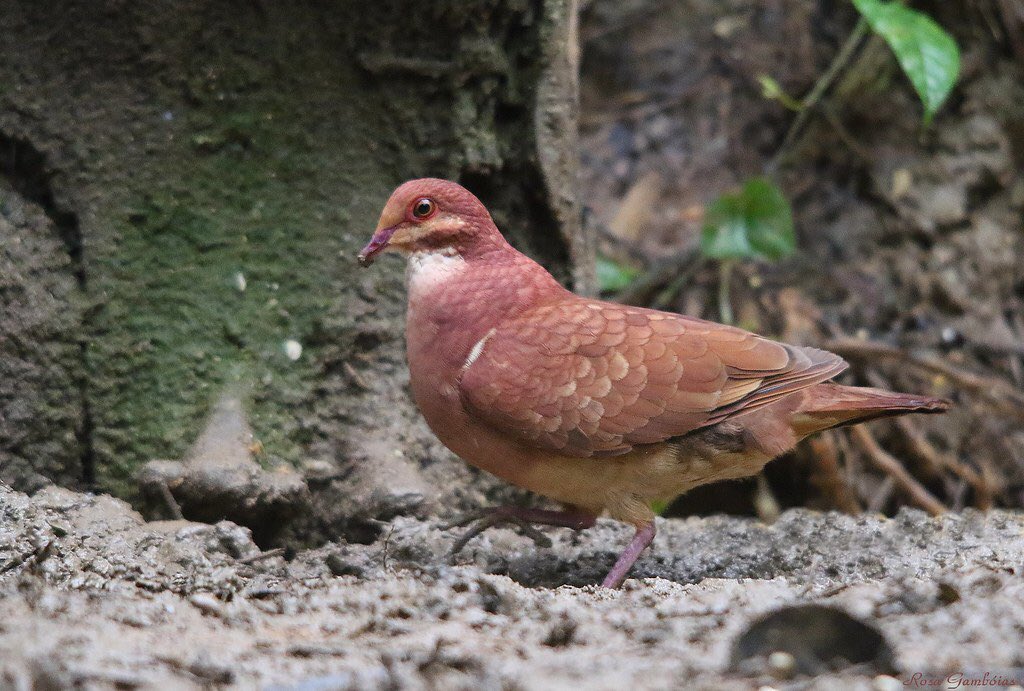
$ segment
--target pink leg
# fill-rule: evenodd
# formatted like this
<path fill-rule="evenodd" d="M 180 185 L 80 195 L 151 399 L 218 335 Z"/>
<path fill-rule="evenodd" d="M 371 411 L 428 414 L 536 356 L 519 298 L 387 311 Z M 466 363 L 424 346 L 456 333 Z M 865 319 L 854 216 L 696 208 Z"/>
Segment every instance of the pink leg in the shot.
<path fill-rule="evenodd" d="M 604 580 L 602 586 L 607 588 L 616 589 L 622 584 L 641 553 L 648 547 L 653 540 L 656 533 L 655 523 L 653 521 L 637 528 L 634 536 L 627 547 L 620 555 L 617 561 Z"/>
<path fill-rule="evenodd" d="M 596 523 L 596 517 L 581 511 L 558 511 L 511 506 L 501 506 L 473 513 L 448 525 L 448 528 L 463 526 L 476 522 L 476 524 L 468 530 L 453 544 L 450 555 L 454 556 L 474 537 L 490 527 L 504 523 L 510 523 L 519 527 L 522 532 L 540 546 L 550 547 L 551 543 L 549 539 L 530 525 L 533 524 L 549 525 L 580 530 L 591 527 Z"/>

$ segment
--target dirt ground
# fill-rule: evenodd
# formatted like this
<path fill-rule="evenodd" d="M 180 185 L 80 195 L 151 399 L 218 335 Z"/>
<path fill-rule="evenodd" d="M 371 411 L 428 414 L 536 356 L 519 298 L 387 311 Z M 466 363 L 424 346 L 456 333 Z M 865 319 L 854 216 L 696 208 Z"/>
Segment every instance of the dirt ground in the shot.
<path fill-rule="evenodd" d="M 594 585 L 628 536 L 626 528 L 604 521 L 588 532 L 548 531 L 555 545 L 547 550 L 508 530 L 495 530 L 473 541 L 454 566 L 445 557 L 455 533 L 417 519 L 399 518 L 370 545 L 330 545 L 296 555 L 259 552 L 246 530 L 228 522 L 211 525 L 179 521 L 146 523 L 122 501 L 53 488 L 28 496 L 3 488 L 0 496 L 0 687 L 18 689 L 109 688 L 492 689 L 836 688 L 897 689 L 915 674 L 1024 677 L 1023 520 L 1017 513 L 971 511 L 938 519 L 907 509 L 893 519 L 791 510 L 770 528 L 748 519 L 721 517 L 662 520 L 653 551 L 640 560 L 635 576 L 620 592 L 601 590 Z M 871 627 L 860 631 L 848 622 L 822 621 L 798 610 L 781 637 L 752 632 L 754 647 L 788 649 L 792 656 L 742 663 L 733 659 L 736 643 L 756 617 L 772 610 L 807 603 L 836 606 Z M 832 673 L 812 649 L 823 638 L 834 653 L 864 662 Z"/>

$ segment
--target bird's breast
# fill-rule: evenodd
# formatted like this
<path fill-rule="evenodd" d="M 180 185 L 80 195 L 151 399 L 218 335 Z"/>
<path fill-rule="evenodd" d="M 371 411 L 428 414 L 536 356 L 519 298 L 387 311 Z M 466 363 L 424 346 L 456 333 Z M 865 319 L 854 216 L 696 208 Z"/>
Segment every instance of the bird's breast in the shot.
<path fill-rule="evenodd" d="M 446 446 L 468 462 L 516 484 L 523 484 L 523 474 L 536 460 L 537 452 L 468 414 L 462 402 L 459 389 L 462 373 L 480 358 L 486 357 L 492 344 L 491 339 L 504 323 L 560 287 L 549 276 L 524 257 L 511 253 L 485 259 L 475 258 L 467 259 L 452 253 L 416 253 L 410 257 L 407 279 L 409 294 L 406 331 L 411 388 L 415 402 L 432 430 Z"/>

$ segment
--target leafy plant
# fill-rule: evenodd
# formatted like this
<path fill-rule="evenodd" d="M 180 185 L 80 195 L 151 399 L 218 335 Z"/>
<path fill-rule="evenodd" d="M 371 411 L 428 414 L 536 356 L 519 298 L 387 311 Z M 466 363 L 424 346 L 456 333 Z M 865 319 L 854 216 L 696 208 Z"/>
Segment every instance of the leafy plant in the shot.
<path fill-rule="evenodd" d="M 853 0 L 853 4 L 873 31 L 887 42 L 918 95 L 924 107 L 924 122 L 928 125 L 953 88 L 960 70 L 960 52 L 955 40 L 928 15 L 910 8 L 894 0 Z"/>
<path fill-rule="evenodd" d="M 793 253 L 795 249 L 795 235 L 790 204 L 780 189 L 768 178 L 758 177 L 748 180 L 737 192 L 720 195 L 707 209 L 700 244 L 702 255 L 719 261 L 719 305 L 722 321 L 732 323 L 733 317 L 729 295 L 732 269 L 736 261 L 748 259 L 778 260 Z"/>
<path fill-rule="evenodd" d="M 770 75 L 757 76 L 764 96 L 798 113 L 785 137 L 777 159 L 786 151 L 815 107 L 853 56 L 869 29 L 887 42 L 923 104 L 925 125 L 929 125 L 956 83 L 960 68 L 960 52 L 954 38 L 926 14 L 907 7 L 899 0 L 851 0 L 861 17 L 830 66 L 803 99 L 790 97 Z M 757 177 L 747 181 L 738 192 L 724 194 L 714 201 L 707 210 L 700 245 L 702 255 L 720 262 L 719 303 L 722 321 L 733 322 L 733 316 L 729 297 L 731 275 L 735 262 L 748 259 L 777 260 L 795 251 L 795 236 L 790 206 L 782 191 L 767 178 Z M 636 278 L 636 272 L 605 257 L 598 257 L 597 273 L 602 292 L 620 291 Z"/>
<path fill-rule="evenodd" d="M 633 267 L 622 264 L 600 253 L 596 259 L 596 274 L 599 288 L 602 293 L 616 293 L 626 288 L 639 276 L 640 271 Z"/>
<path fill-rule="evenodd" d="M 701 251 L 707 257 L 720 260 L 761 258 L 774 261 L 790 254 L 795 250 L 795 236 L 790 205 L 781 190 L 767 178 L 757 177 L 747 181 L 738 192 L 722 195 L 709 206 L 706 214 L 701 240 Z"/>
<path fill-rule="evenodd" d="M 870 30 L 887 42 L 924 106 L 924 124 L 928 126 L 954 86 L 960 71 L 960 52 L 954 38 L 927 15 L 907 7 L 899 0 L 851 0 L 861 17 L 826 70 L 803 99 L 795 99 L 786 93 L 775 79 L 765 74 L 759 75 L 758 80 L 765 98 L 779 101 L 783 106 L 797 113 L 776 156 L 777 161 L 782 160 L 816 107 L 855 54 L 858 46 Z"/>

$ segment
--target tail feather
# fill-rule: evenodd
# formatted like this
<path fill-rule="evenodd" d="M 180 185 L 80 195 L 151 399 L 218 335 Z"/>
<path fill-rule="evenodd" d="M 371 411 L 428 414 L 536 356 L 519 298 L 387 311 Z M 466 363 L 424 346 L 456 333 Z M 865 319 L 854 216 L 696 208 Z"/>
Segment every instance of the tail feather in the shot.
<path fill-rule="evenodd" d="M 948 400 L 922 395 L 899 393 L 874 388 L 845 386 L 828 382 L 805 389 L 802 402 L 794 412 L 801 427 L 809 427 L 807 434 L 830 428 L 855 424 L 879 418 L 914 413 L 932 414 L 945 412 L 951 405 Z"/>

